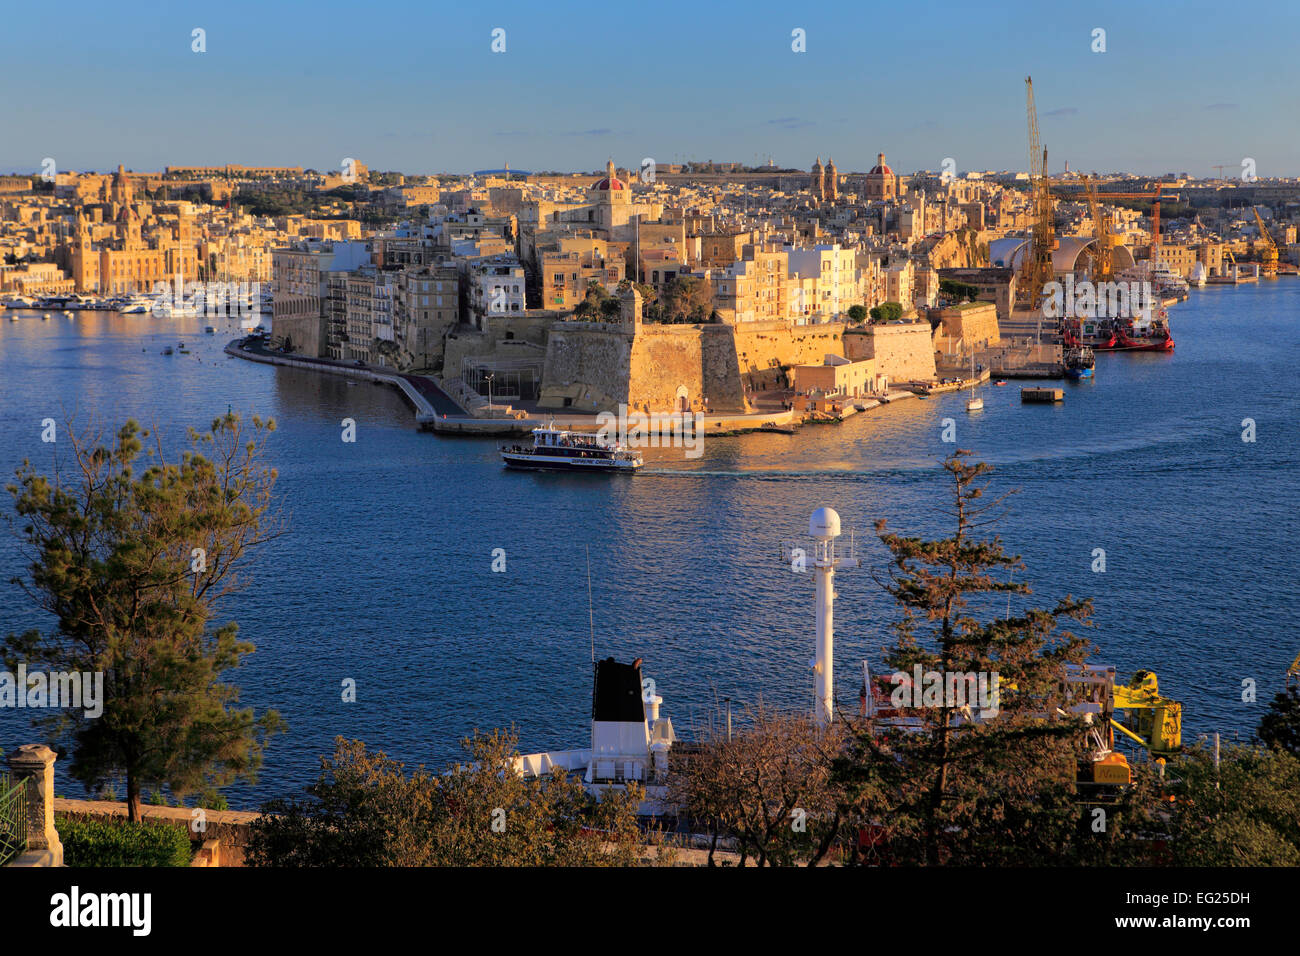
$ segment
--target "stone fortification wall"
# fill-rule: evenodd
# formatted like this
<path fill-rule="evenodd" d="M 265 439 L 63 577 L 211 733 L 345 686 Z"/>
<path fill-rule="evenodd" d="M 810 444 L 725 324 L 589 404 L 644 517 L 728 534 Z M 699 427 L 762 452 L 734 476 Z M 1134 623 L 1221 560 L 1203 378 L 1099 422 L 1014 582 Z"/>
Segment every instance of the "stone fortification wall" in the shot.
<path fill-rule="evenodd" d="M 931 381 L 936 374 L 930 324 L 925 322 L 865 326 L 850 330 L 844 335 L 845 357 L 852 360 L 875 359 L 877 373 L 886 376 L 890 382 L 915 381 Z"/>
<path fill-rule="evenodd" d="M 617 324 L 571 322 L 551 326 L 542 386 L 542 407 L 614 411 L 621 402 L 638 411 L 661 412 L 681 410 L 683 397 L 687 410 L 723 413 L 744 411 L 746 390 L 777 387 L 785 381 L 787 368 L 797 365 L 820 365 L 829 353 L 854 360 L 875 359 L 875 369 L 893 381 L 933 379 L 935 371 L 929 325 L 925 322 L 847 330 L 843 324 L 789 326 L 784 323 L 748 323 L 738 327 L 727 325 L 639 325 Z"/>
<path fill-rule="evenodd" d="M 623 325 L 616 323 L 565 322 L 555 324 L 549 333 L 539 403 L 542 408 L 568 408 L 586 412 L 604 410 L 617 411 L 619 404 L 627 404 L 632 365 L 633 336 Z"/>
<path fill-rule="evenodd" d="M 821 364 L 827 354 L 844 355 L 844 334 L 846 326 L 842 323 L 805 326 L 791 326 L 781 322 L 747 323 L 735 328 L 736 352 L 746 387 L 757 390 L 765 385 L 769 389 L 777 388 L 784 379 L 783 368 L 798 365 Z"/>

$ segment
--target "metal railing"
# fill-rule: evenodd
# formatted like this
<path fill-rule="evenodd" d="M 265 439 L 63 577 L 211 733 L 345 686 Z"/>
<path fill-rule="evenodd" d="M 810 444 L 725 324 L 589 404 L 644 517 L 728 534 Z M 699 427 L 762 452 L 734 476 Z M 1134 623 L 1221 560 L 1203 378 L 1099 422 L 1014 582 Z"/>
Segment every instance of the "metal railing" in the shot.
<path fill-rule="evenodd" d="M 25 781 L 13 783 L 8 775 L 0 773 L 0 866 L 4 866 L 25 852 L 28 846 L 28 818 Z"/>

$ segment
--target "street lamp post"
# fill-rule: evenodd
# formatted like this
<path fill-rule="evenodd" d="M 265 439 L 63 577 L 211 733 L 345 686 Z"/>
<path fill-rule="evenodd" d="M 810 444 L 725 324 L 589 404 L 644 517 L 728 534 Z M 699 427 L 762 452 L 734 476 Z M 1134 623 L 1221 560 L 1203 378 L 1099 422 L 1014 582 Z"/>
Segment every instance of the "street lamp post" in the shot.
<path fill-rule="evenodd" d="M 490 373 L 484 377 L 487 381 L 489 392 L 489 416 L 494 412 L 494 405 L 492 395 L 492 384 L 494 377 L 494 373 Z"/>

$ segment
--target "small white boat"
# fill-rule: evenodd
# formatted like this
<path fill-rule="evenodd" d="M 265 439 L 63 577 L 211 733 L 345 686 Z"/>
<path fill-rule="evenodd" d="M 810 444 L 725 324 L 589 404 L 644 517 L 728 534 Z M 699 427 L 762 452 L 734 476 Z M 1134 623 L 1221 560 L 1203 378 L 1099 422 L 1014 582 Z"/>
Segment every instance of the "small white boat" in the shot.
<path fill-rule="evenodd" d="M 974 352 L 971 353 L 971 378 L 976 381 L 974 394 L 968 400 L 966 404 L 966 411 L 969 413 L 982 411 L 984 406 L 982 396 L 979 390 L 979 384 L 975 374 Z"/>

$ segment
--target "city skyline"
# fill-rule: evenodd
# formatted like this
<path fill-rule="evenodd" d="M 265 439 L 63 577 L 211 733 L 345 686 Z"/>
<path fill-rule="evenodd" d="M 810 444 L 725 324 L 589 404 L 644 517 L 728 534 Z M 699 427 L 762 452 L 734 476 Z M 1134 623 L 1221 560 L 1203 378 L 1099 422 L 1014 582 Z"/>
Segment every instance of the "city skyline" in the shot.
<path fill-rule="evenodd" d="M 64 9 L 81 28 L 61 33 L 57 69 L 40 43 L 7 49 L 14 93 L 0 108 L 0 123 L 17 133 L 0 146 L 0 171 L 33 172 L 50 156 L 60 170 L 154 169 L 189 164 L 301 165 L 326 171 L 355 156 L 372 168 L 430 175 L 502 167 L 588 171 L 609 155 L 622 165 L 710 160 L 807 168 L 815 157 L 834 156 L 842 172 L 866 171 L 882 150 L 899 170 L 939 169 L 950 156 L 958 170 L 1026 169 L 1023 78 L 1032 73 L 1050 169 L 1206 176 L 1251 157 L 1261 178 L 1300 175 L 1300 147 L 1275 118 L 1300 111 L 1300 95 L 1267 64 L 1282 62 L 1300 16 L 1278 3 L 1251 10 L 1249 70 L 1224 57 L 1222 36 L 1213 30 L 1179 31 L 1178 25 L 1221 19 L 1215 4 L 1187 3 L 1153 28 L 1143 10 L 1111 2 L 1084 13 L 1016 3 L 994 14 L 953 4 L 868 11 L 842 4 L 794 12 L 759 3 L 744 13 L 673 4 L 638 19 L 593 3 L 555 14 L 508 4 L 490 11 L 438 10 L 399 1 L 347 31 L 338 26 L 356 19 L 339 3 L 318 4 L 309 23 L 293 12 L 237 3 L 202 11 L 147 4 L 123 14 L 74 1 Z M 48 24 L 34 7 L 11 11 L 8 37 L 37 36 Z M 792 51 L 794 29 L 805 30 L 806 53 Z M 504 29 L 504 53 L 491 52 L 496 28 Z M 1093 52 L 1097 29 L 1105 30 L 1105 52 Z M 203 52 L 193 52 L 195 28 L 203 30 Z"/>

